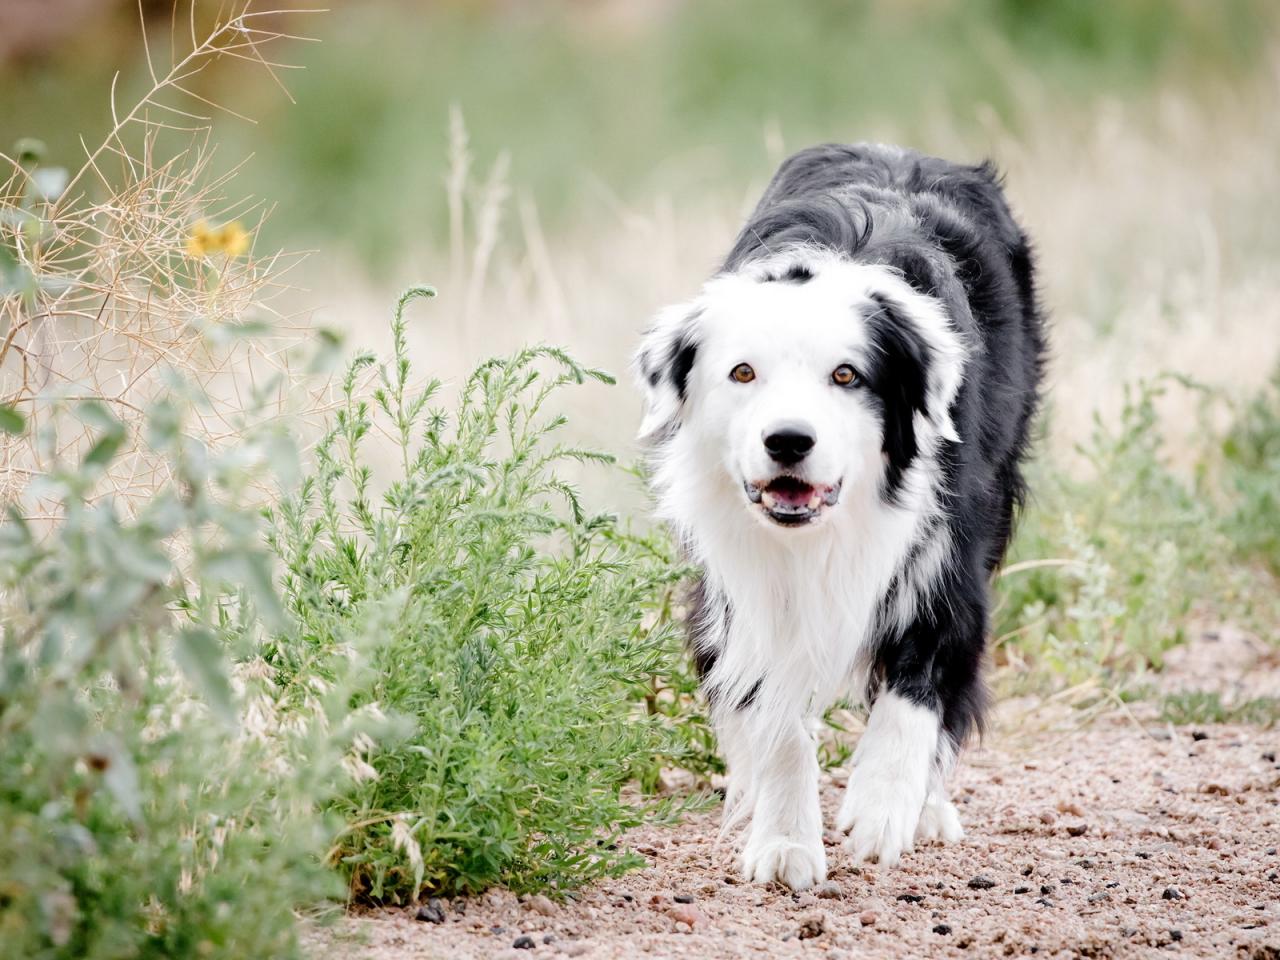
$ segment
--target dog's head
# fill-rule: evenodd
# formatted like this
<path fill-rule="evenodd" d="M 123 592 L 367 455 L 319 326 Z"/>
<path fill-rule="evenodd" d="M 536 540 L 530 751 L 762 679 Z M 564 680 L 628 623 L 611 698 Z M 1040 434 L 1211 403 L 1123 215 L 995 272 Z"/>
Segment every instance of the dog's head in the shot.
<path fill-rule="evenodd" d="M 646 411 L 640 432 L 659 452 L 655 479 L 670 520 L 729 498 L 771 526 L 790 528 L 812 526 L 854 496 L 897 497 L 915 459 L 942 438 L 956 439 L 948 412 L 960 384 L 965 347 L 938 301 L 912 288 L 895 270 L 808 251 L 758 262 L 711 279 L 694 301 L 665 309 L 646 333 L 635 364 L 646 395 Z"/>

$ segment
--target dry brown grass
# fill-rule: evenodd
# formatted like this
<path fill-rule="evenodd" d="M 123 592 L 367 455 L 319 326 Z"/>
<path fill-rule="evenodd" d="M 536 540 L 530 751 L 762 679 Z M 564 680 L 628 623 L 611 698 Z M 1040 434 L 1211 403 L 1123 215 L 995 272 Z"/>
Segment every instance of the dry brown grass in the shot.
<path fill-rule="evenodd" d="M 83 166 L 69 173 L 40 168 L 32 157 L 0 157 L 0 251 L 7 251 L 9 281 L 0 291 L 0 402 L 22 413 L 28 425 L 27 435 L 0 437 L 0 502 L 11 503 L 55 462 L 78 458 L 93 432 L 74 415 L 77 401 L 98 400 L 127 426 L 127 440 L 100 487 L 127 510 L 160 484 L 163 467 L 140 447 L 140 426 L 149 403 L 167 387 L 165 371 L 175 370 L 208 397 L 198 410 L 199 439 L 214 445 L 238 433 L 248 408 L 283 411 L 289 398 L 291 350 L 306 327 L 281 306 L 286 276 L 298 258 L 254 251 L 195 253 L 187 248 L 196 222 L 243 223 L 252 239 L 267 211 L 260 202 L 230 198 L 235 169 L 217 174 L 209 134 L 211 112 L 222 108 L 190 90 L 191 80 L 221 58 L 253 60 L 275 83 L 286 66 L 270 58 L 271 47 L 292 36 L 285 28 L 293 11 L 257 10 L 244 0 L 225 8 L 200 35 L 193 2 L 185 36 L 179 36 L 176 15 L 166 57 L 149 37 L 146 49 L 152 87 L 128 109 L 111 100 L 112 129 L 97 147 L 86 146 Z M 23 511 L 35 517 L 54 509 L 37 494 Z"/>
<path fill-rule="evenodd" d="M 1280 49 L 1247 81 L 1181 82 L 1176 78 L 1148 93 L 1068 105 L 1034 75 L 1018 83 L 1024 103 L 1008 124 L 980 105 L 969 118 L 938 113 L 922 150 L 963 159 L 990 156 L 1005 170 L 1011 198 L 1038 244 L 1043 294 L 1053 320 L 1050 447 L 1063 454 L 1088 436 L 1095 410 L 1108 418 L 1120 407 L 1124 383 L 1171 369 L 1242 393 L 1263 381 L 1280 355 L 1280 234 L 1273 228 L 1280 216 L 1280 115 L 1272 108 L 1280 93 Z M 540 339 L 566 344 L 573 353 L 616 372 L 623 370 L 640 329 L 658 306 L 687 297 L 715 266 L 764 183 L 764 175 L 746 190 L 695 197 L 655 196 L 641 206 L 628 205 L 598 180 L 584 179 L 583 192 L 597 200 L 598 217 L 549 239 L 542 234 L 533 199 L 514 187 L 512 204 L 492 179 L 475 184 L 475 160 L 454 148 L 454 175 L 449 180 L 455 237 L 450 249 L 420 248 L 411 252 L 415 278 L 439 284 L 441 297 L 411 334 L 435 373 L 458 378 L 480 357 Z M 338 284 L 316 277 L 315 291 L 357 341 L 379 344 L 383 295 L 363 289 L 352 270 Z M 627 388 L 592 391 L 573 427 L 586 438 L 616 451 L 638 420 L 638 396 Z M 1174 393 L 1164 403 L 1173 448 L 1192 452 L 1199 441 L 1194 395 Z M 803 144 L 783 142 L 775 124 L 764 124 L 761 137 L 775 160 Z M 889 126 L 863 131 L 868 139 L 901 140 L 900 132 Z M 461 237 L 466 214 L 486 228 Z M 465 252 L 483 239 L 483 256 Z"/>

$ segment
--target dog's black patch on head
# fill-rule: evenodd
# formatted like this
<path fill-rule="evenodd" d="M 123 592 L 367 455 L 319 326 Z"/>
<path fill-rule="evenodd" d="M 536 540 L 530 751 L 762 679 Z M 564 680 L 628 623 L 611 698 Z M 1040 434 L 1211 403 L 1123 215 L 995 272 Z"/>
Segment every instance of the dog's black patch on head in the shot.
<path fill-rule="evenodd" d="M 764 277 L 764 282 L 782 282 L 800 285 L 812 280 L 814 275 L 812 271 L 807 265 L 800 263 L 794 263 L 781 274 L 769 274 Z"/>
<path fill-rule="evenodd" d="M 686 397 L 688 378 L 696 358 L 697 346 L 690 333 L 683 331 L 675 340 L 672 345 L 669 360 L 669 368 L 671 380 L 679 398 L 683 401 Z"/>
<path fill-rule="evenodd" d="M 878 400 L 883 420 L 883 451 L 887 461 L 885 498 L 892 500 L 900 489 L 903 476 L 917 455 L 918 449 L 913 419 L 917 412 L 925 413 L 930 351 L 922 337 L 903 315 L 903 307 L 891 298 L 877 293 L 872 295 L 878 309 L 867 320 L 872 346 L 872 366 L 869 377 L 869 387 Z"/>

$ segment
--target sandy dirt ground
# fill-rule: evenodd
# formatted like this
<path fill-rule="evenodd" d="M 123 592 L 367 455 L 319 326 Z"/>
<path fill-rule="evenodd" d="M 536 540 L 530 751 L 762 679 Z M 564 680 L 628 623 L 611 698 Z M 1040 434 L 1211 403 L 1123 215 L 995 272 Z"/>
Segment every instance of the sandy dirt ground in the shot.
<path fill-rule="evenodd" d="M 1105 715 L 1084 729 L 1035 732 L 1006 722 L 983 747 L 967 751 L 953 780 L 953 795 L 967 831 L 955 845 L 920 847 L 893 870 L 853 865 L 835 833 L 828 833 L 829 881 L 799 895 L 777 885 L 747 885 L 737 878 L 731 844 L 716 841 L 719 810 L 692 816 L 675 829 L 645 828 L 631 833 L 629 843 L 649 860 L 647 868 L 588 888 L 562 903 L 500 891 L 416 908 L 360 912 L 313 936 L 313 956 L 327 960 L 451 958 L 622 957 L 1200 957 L 1280 960 L 1280 729 L 1220 725 L 1174 728 L 1137 708 Z M 830 824 L 840 793 L 839 774 L 824 778 L 823 801 Z M 1249 670 L 1253 687 L 1262 673 L 1272 695 L 1280 691 L 1280 672 Z M 1214 673 L 1221 676 L 1224 657 L 1217 657 Z"/>

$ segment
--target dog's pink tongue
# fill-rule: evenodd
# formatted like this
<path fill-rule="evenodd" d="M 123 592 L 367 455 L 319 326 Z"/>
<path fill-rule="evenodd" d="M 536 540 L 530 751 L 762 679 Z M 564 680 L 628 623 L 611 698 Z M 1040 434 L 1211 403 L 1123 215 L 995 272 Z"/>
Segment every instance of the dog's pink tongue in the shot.
<path fill-rule="evenodd" d="M 801 506 L 807 504 L 813 493 L 813 487 L 789 484 L 770 491 L 777 500 L 789 506 Z"/>

